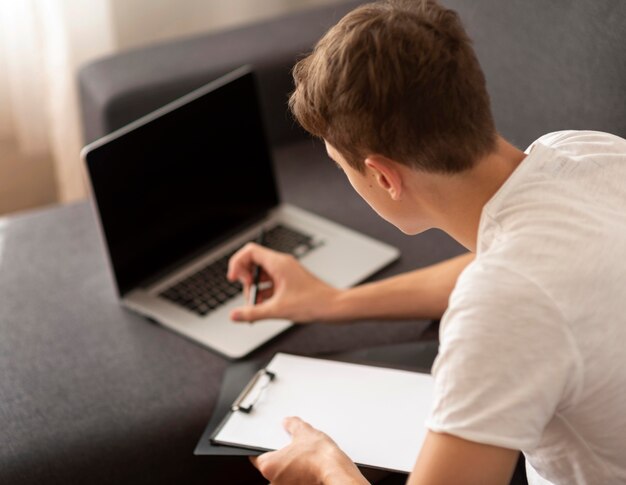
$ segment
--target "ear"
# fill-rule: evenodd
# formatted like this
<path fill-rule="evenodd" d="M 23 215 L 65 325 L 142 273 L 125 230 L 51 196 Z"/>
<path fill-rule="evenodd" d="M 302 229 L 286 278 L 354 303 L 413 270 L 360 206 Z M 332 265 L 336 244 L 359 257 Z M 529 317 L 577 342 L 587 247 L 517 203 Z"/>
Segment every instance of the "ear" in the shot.
<path fill-rule="evenodd" d="M 392 200 L 401 200 L 403 189 L 403 180 L 402 173 L 397 163 L 392 160 L 385 157 L 373 155 L 366 158 L 364 163 L 366 167 L 372 174 L 379 187 L 386 191 L 389 196 Z"/>

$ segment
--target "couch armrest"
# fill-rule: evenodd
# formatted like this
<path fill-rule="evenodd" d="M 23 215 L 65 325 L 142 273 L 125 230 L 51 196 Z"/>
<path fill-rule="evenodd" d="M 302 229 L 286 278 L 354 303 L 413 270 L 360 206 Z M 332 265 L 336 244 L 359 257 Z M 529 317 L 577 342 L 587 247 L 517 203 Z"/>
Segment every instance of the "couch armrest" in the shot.
<path fill-rule="evenodd" d="M 351 1 L 300 12 L 230 30 L 173 41 L 120 53 L 94 61 L 81 68 L 78 75 L 80 92 L 83 128 L 85 141 L 90 142 L 144 115 L 202 85 L 244 64 L 253 64 L 258 76 L 262 107 L 271 144 L 275 145 L 293 140 L 302 134 L 288 113 L 286 107 L 287 96 L 292 88 L 291 69 L 297 58 L 311 49 L 318 38 L 336 21 L 361 2 Z"/>

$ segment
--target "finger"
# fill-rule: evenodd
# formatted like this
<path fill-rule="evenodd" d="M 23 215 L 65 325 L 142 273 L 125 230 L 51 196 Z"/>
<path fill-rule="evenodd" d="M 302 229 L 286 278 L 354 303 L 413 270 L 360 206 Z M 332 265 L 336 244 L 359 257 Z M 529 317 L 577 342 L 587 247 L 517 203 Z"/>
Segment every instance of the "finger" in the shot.
<path fill-rule="evenodd" d="M 258 456 L 250 456 L 249 459 L 253 466 L 259 470 L 264 477 L 271 480 L 275 471 L 276 467 L 276 463 L 281 461 L 280 456 L 281 450 L 276 450 L 278 451 L 267 452 Z"/>
<path fill-rule="evenodd" d="M 264 319 L 276 317 L 279 317 L 275 309 L 273 302 L 274 301 L 270 299 L 262 302 L 256 305 L 249 305 L 237 308 L 231 311 L 230 316 L 231 320 L 238 322 L 253 322 Z"/>
<path fill-rule="evenodd" d="M 259 465 L 258 462 L 261 455 L 259 456 L 250 456 L 248 457 L 253 466 L 258 469 Z"/>
<path fill-rule="evenodd" d="M 283 420 L 283 426 L 292 437 L 304 431 L 315 429 L 312 426 L 298 417 L 288 417 Z"/>
<path fill-rule="evenodd" d="M 259 265 L 266 269 L 273 267 L 273 262 L 279 253 L 254 243 L 248 243 L 243 248 L 238 251 L 230 258 L 228 266 L 227 278 L 232 281 L 240 279 L 242 276 L 246 278 L 251 279 L 253 265 Z"/>
<path fill-rule="evenodd" d="M 247 244 L 239 250 L 229 259 L 227 273 L 227 277 L 231 282 L 242 278 L 242 276 L 251 280 L 252 276 L 253 259 L 252 252 L 254 251 L 254 247 L 253 243 Z"/>

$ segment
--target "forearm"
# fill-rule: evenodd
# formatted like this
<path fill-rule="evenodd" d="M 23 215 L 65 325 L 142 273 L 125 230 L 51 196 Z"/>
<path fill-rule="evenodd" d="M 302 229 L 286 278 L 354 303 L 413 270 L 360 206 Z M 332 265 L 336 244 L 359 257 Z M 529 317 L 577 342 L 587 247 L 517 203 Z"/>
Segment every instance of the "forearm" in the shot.
<path fill-rule="evenodd" d="M 383 280 L 362 285 L 338 292 L 332 303 L 326 310 L 321 319 L 329 321 L 343 321 L 370 318 L 399 319 L 436 319 L 441 317 L 447 307 L 449 297 L 461 272 L 475 258 L 471 252 L 434 265 Z"/>

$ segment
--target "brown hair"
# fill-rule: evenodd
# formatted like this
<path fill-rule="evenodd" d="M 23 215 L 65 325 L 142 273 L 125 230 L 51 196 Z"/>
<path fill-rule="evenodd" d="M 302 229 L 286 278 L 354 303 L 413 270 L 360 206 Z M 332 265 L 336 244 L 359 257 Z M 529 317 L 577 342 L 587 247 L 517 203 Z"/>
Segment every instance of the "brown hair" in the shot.
<path fill-rule="evenodd" d="M 396 161 L 425 171 L 455 173 L 469 168 L 481 157 L 494 149 L 496 133 L 484 76 L 467 35 L 456 12 L 441 6 L 432 0 L 389 0 L 363 5 L 350 12 L 321 38 L 311 54 L 299 61 L 294 68 L 295 91 L 291 94 L 289 105 L 298 122 L 310 133 L 326 140 L 340 152 L 351 166 L 362 172 L 364 159 L 371 154 L 383 155 Z"/>

